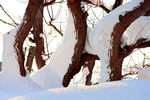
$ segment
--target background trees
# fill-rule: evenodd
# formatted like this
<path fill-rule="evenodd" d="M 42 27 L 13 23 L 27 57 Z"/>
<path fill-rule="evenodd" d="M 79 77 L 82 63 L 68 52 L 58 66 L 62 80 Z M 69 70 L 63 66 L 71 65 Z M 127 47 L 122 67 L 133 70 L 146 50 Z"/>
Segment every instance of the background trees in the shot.
<path fill-rule="evenodd" d="M 15 42 L 14 46 L 18 57 L 18 62 L 20 66 L 20 72 L 22 76 L 26 76 L 25 65 L 25 59 L 23 51 L 23 44 L 25 40 L 29 34 L 33 34 L 33 38 L 30 38 L 32 42 L 36 44 L 35 46 L 35 50 L 33 50 L 35 58 L 35 59 L 38 69 L 42 68 L 45 64 L 45 59 L 43 59 L 43 56 L 46 55 L 46 50 L 44 50 L 44 41 L 46 41 L 46 38 L 42 38 L 44 37 L 43 22 L 43 18 L 46 24 L 47 24 L 63 37 L 63 31 L 62 33 L 61 27 L 56 27 L 53 22 L 55 21 L 54 14 L 55 10 L 48 11 L 49 13 L 49 22 L 47 22 L 44 15 L 43 14 L 43 9 L 44 7 L 48 9 L 47 7 L 51 5 L 54 5 L 66 2 L 68 4 L 63 6 L 69 7 L 68 8 L 70 12 L 73 17 L 73 20 L 75 32 L 72 34 L 75 34 L 75 39 L 74 37 L 72 38 L 76 40 L 74 47 L 73 46 L 74 52 L 70 59 L 72 61 L 65 67 L 69 70 L 66 70 L 63 80 L 63 85 L 67 87 L 69 83 L 75 74 L 79 72 L 82 66 L 82 65 L 87 66 L 88 66 L 89 72 L 90 72 L 88 77 L 87 75 L 87 84 L 91 84 L 90 81 L 95 60 L 101 59 L 102 64 L 104 60 L 108 61 L 108 66 L 101 66 L 106 68 L 110 68 L 112 70 L 107 72 L 108 77 L 109 78 L 104 81 L 109 81 L 120 80 L 122 76 L 121 77 L 122 65 L 123 59 L 127 56 L 136 48 L 141 48 L 149 46 L 149 41 L 145 41 L 147 39 L 139 38 L 136 43 L 124 46 L 125 47 L 121 48 L 121 39 L 122 35 L 127 28 L 129 27 L 132 22 L 142 15 L 148 15 L 150 9 L 148 5 L 149 5 L 149 0 L 144 0 L 144 3 L 142 3 L 136 7 L 133 11 L 128 11 L 123 15 L 119 14 L 115 16 L 119 18 L 119 22 L 115 24 L 113 29 L 112 33 L 107 33 L 112 37 L 108 44 L 112 47 L 108 49 L 108 55 L 107 59 L 100 58 L 96 54 L 99 54 L 92 51 L 91 54 L 84 49 L 86 42 L 90 42 L 85 39 L 89 36 L 93 37 L 91 36 L 93 35 L 87 35 L 87 32 L 88 26 L 90 22 L 88 18 L 87 18 L 92 13 L 88 13 L 92 7 L 101 7 L 105 12 L 109 14 L 112 11 L 119 6 L 123 4 L 123 0 L 116 0 L 112 6 L 111 8 L 107 7 L 102 1 L 98 1 L 94 0 L 95 1 L 81 0 L 76 0 L 60 1 L 54 0 L 50 1 L 36 0 L 29 0 L 23 20 L 20 25 L 20 27 L 17 33 Z M 105 40 L 103 41 L 98 41 L 97 47 L 102 46 L 99 48 L 105 48 L 105 45 L 102 45 Z M 30 69 L 32 63 L 30 63 L 28 67 L 31 71 L 31 67 Z M 50 52 L 47 52 L 47 56 L 49 57 Z M 103 75 L 103 70 L 102 70 L 101 76 L 105 76 Z M 33 57 L 29 61 L 33 62 L 32 61 Z M 97 18 L 96 14 L 94 18 Z M 91 27 L 92 25 L 95 27 L 92 22 Z M 110 16 L 111 19 L 111 15 L 107 15 Z M 99 34 L 103 34 L 105 33 L 101 33 Z M 106 23 L 110 24 L 109 22 Z M 100 32 L 102 32 L 101 29 Z M 92 48 L 93 50 L 93 45 Z"/>

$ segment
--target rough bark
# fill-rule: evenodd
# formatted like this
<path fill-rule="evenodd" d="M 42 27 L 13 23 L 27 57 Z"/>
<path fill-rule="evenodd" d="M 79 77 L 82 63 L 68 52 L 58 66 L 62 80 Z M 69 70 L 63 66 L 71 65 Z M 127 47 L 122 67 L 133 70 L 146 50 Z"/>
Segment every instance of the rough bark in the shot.
<path fill-rule="evenodd" d="M 150 16 L 150 10 L 148 10 L 145 14 L 145 16 Z"/>
<path fill-rule="evenodd" d="M 30 74 L 31 72 L 32 66 L 34 55 L 35 57 L 35 51 L 36 47 L 30 46 L 29 51 L 27 58 L 26 65 L 27 69 L 29 72 Z"/>
<path fill-rule="evenodd" d="M 95 60 L 91 61 L 88 61 L 86 65 L 86 63 L 83 65 L 86 67 L 87 65 L 89 72 L 89 73 L 86 78 L 86 85 L 92 85 L 91 81 L 92 77 L 92 72 L 95 64 Z"/>
<path fill-rule="evenodd" d="M 110 77 L 110 81 L 120 80 L 121 78 L 121 73 L 122 67 L 123 57 L 120 53 L 121 51 L 120 44 L 120 40 L 122 35 L 129 25 L 135 20 L 146 12 L 150 9 L 150 0 L 144 0 L 144 2 L 139 4 L 141 5 L 137 7 L 132 11 L 127 12 L 124 16 L 121 16 L 120 14 L 119 18 L 120 22 L 117 23 L 114 27 L 114 32 L 113 30 L 111 37 L 112 35 L 111 45 L 112 43 L 112 49 L 110 51 L 110 55 L 109 64 L 108 68 L 109 66 L 111 70 Z"/>
<path fill-rule="evenodd" d="M 116 0 L 112 8 L 112 10 L 116 8 L 121 5 L 122 5 L 123 1 L 124 0 Z"/>
<path fill-rule="evenodd" d="M 42 68 L 45 64 L 45 60 L 43 60 L 42 56 L 44 53 L 44 38 L 42 37 L 43 35 L 43 3 L 41 3 L 39 8 L 38 9 L 37 13 L 35 17 L 34 25 L 33 29 L 34 39 L 36 46 L 35 55 L 35 59 L 38 69 Z"/>
<path fill-rule="evenodd" d="M 37 12 L 37 10 L 39 7 L 42 2 L 43 4 L 43 0 L 29 0 L 28 7 L 27 5 L 26 11 L 24 15 L 23 22 L 22 22 L 18 31 L 16 35 L 16 37 L 14 47 L 16 51 L 16 53 L 18 57 L 18 59 L 17 59 L 19 64 L 20 70 L 21 77 L 22 76 L 26 76 L 26 72 L 24 66 L 24 62 L 25 58 L 24 57 L 23 52 L 22 48 L 23 50 L 23 45 L 24 41 L 26 38 L 34 22 L 34 19 Z"/>
<path fill-rule="evenodd" d="M 81 66 L 80 65 L 81 58 L 85 43 L 87 30 L 87 26 L 86 22 L 87 16 L 87 12 L 83 12 L 80 6 L 81 1 L 79 0 L 67 0 L 67 4 L 69 9 L 71 10 L 74 20 L 75 28 L 76 32 L 76 36 L 77 42 L 74 48 L 74 53 L 72 57 L 72 64 L 70 64 L 67 72 L 64 76 L 63 81 L 63 85 L 64 87 L 68 86 L 68 85 L 70 81 L 76 73 L 80 71 Z"/>

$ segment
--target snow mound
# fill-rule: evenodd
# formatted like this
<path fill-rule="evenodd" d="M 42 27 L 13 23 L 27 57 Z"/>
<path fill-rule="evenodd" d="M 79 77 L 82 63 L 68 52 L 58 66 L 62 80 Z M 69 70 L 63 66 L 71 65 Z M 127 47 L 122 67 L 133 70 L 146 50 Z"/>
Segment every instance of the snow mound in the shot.
<path fill-rule="evenodd" d="M 12 76 L 17 76 L 19 75 L 20 77 L 19 67 L 16 56 L 15 49 L 14 50 L 15 37 L 17 32 L 20 27 L 21 26 L 17 26 L 17 27 L 13 29 L 7 33 L 3 36 L 3 47 L 2 62 L 3 60 L 2 69 L 2 73 L 4 74 L 8 74 Z"/>
<path fill-rule="evenodd" d="M 150 67 L 146 67 L 148 68 L 144 68 L 138 71 L 138 79 L 141 80 L 150 80 Z"/>
<path fill-rule="evenodd" d="M 97 99 L 102 100 L 149 100 L 150 96 L 149 94 L 150 86 L 150 81 L 145 81 L 135 80 L 133 81 L 123 81 L 113 82 L 103 83 L 93 86 L 76 87 L 72 88 L 67 88 L 55 89 L 51 89 L 43 91 L 41 91 L 30 94 L 23 96 L 17 97 L 11 100 L 99 100 Z"/>
<path fill-rule="evenodd" d="M 1 79 L 0 86 L 0 100 L 8 100 L 6 99 L 21 95 L 22 94 L 39 90 L 43 89 L 41 88 L 36 84 L 35 84 L 29 76 L 23 77 L 21 77 L 19 69 L 19 67 L 15 53 L 14 46 L 15 37 L 17 32 L 20 27 L 21 26 L 17 26 L 17 27 L 4 35 L 3 42 L 3 54 L 2 63 L 3 61 L 2 68 L 2 72 L 0 74 L 0 81 Z"/>
<path fill-rule="evenodd" d="M 48 89 L 53 87 L 54 88 L 58 87 L 56 88 L 62 87 L 62 83 L 63 77 L 67 71 L 69 67 L 69 63 L 70 65 L 72 62 L 72 57 L 74 53 L 74 49 L 76 42 L 76 36 L 74 22 L 71 12 L 69 12 L 68 20 L 66 28 L 66 30 L 63 42 L 62 43 L 57 49 L 53 55 L 52 55 L 48 65 L 43 68 L 32 76 L 32 78 L 34 81 L 35 82 L 40 85 L 40 86 Z"/>

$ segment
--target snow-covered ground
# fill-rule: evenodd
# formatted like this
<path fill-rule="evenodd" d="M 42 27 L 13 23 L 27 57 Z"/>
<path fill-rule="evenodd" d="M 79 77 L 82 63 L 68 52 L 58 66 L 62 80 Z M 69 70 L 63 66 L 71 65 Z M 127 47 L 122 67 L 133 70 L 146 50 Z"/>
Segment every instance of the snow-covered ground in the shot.
<path fill-rule="evenodd" d="M 133 81 L 121 81 L 113 82 L 103 83 L 93 86 L 74 87 L 68 88 L 61 88 L 45 90 L 42 90 L 34 92 L 27 93 L 23 95 L 17 96 L 13 98 L 9 99 L 12 100 L 149 100 L 150 98 L 149 92 L 150 88 L 150 81 L 145 81 L 135 80 Z M 0 96 L 2 96 L 2 97 L 7 95 L 5 94 Z M 15 95 L 15 92 L 11 93 Z"/>
<path fill-rule="evenodd" d="M 14 43 L 16 32 L 18 31 L 19 27 L 19 26 L 4 35 L 3 44 L 4 48 L 3 55 L 3 69 L 1 73 L 0 74 L 0 100 L 54 100 L 98 100 L 96 99 L 105 100 L 150 100 L 150 94 L 149 96 L 150 86 L 150 81 L 148 81 L 148 80 L 150 76 L 144 76 L 150 73 L 149 68 L 146 71 L 146 68 L 142 70 L 139 71 L 139 76 L 138 76 L 140 80 L 129 80 L 110 82 L 101 83 L 93 86 L 71 86 L 68 88 L 62 88 L 62 80 L 63 76 L 67 69 L 69 64 L 70 64 L 72 55 L 73 53 L 75 42 L 76 44 L 75 36 L 73 20 L 72 16 L 70 15 L 68 24 L 69 30 L 66 30 L 66 34 L 65 35 L 64 40 L 53 56 L 52 56 L 50 61 L 48 65 L 36 73 L 31 77 L 28 74 L 27 77 L 21 77 L 19 71 L 19 66 L 17 62 L 17 60 L 14 49 Z M 89 50 L 89 52 L 93 52 L 91 48 L 90 49 L 87 46 L 87 51 Z M 67 49 L 68 51 L 65 50 Z"/>

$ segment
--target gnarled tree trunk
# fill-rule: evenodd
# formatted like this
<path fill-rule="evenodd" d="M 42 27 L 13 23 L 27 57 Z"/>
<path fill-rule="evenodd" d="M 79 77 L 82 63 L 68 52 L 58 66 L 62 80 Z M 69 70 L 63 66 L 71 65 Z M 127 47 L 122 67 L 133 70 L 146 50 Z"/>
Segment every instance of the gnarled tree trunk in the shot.
<path fill-rule="evenodd" d="M 70 81 L 76 73 L 80 71 L 81 66 L 80 63 L 82 54 L 85 44 L 87 29 L 86 18 L 87 20 L 87 12 L 82 11 L 81 4 L 81 0 L 67 0 L 67 4 L 70 11 L 71 10 L 74 20 L 75 28 L 76 32 L 76 36 L 77 42 L 74 48 L 74 53 L 72 57 L 72 62 L 69 66 L 67 73 L 64 75 L 63 82 L 63 86 L 66 86 L 64 87 L 68 86 L 68 85 Z"/>
<path fill-rule="evenodd" d="M 123 59 L 123 55 L 121 55 L 121 49 L 120 44 L 121 46 L 120 41 L 121 37 L 124 32 L 132 22 L 136 20 L 136 19 L 142 15 L 150 9 L 150 0 L 144 0 L 144 2 L 140 3 L 141 4 L 132 11 L 126 12 L 126 14 L 122 16 L 121 14 L 119 17 L 119 21 L 114 27 L 114 29 L 111 36 L 112 36 L 111 45 L 112 43 L 112 49 L 110 51 L 109 66 L 106 66 L 109 68 L 110 66 L 111 71 L 110 76 L 109 74 L 110 80 L 111 81 L 120 80 L 121 78 L 122 65 Z"/>
<path fill-rule="evenodd" d="M 33 30 L 35 43 L 36 45 L 35 55 L 35 59 L 38 69 L 42 68 L 45 64 L 45 60 L 43 60 L 42 56 L 44 52 L 44 45 L 43 30 L 43 3 L 41 3 L 39 8 L 38 9 L 37 13 L 35 17 L 34 26 Z"/>
<path fill-rule="evenodd" d="M 20 70 L 21 77 L 22 76 L 26 76 L 26 72 L 24 66 L 24 60 L 25 60 L 23 52 L 23 45 L 24 41 L 26 38 L 30 30 L 31 29 L 34 22 L 35 17 L 37 12 L 37 10 L 40 6 L 40 4 L 43 4 L 43 0 L 29 0 L 28 7 L 27 5 L 26 11 L 23 18 L 23 22 L 22 22 L 16 35 L 16 37 L 14 47 L 16 51 L 18 58 L 18 60 L 17 58 L 19 64 Z"/>

